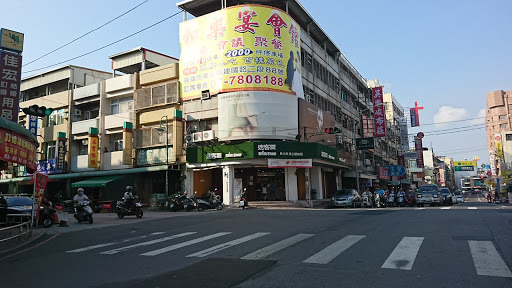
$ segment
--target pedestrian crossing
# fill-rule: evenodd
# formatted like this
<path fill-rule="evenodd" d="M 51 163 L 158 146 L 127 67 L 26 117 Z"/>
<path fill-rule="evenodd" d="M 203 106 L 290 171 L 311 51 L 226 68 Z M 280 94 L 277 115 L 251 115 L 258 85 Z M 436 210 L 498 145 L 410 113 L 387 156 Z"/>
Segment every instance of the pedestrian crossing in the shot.
<path fill-rule="evenodd" d="M 336 240 L 329 236 L 302 233 L 283 237 L 282 233 L 258 232 L 247 235 L 235 232 L 220 232 L 209 234 L 191 231 L 170 235 L 160 232 L 135 237 L 115 242 L 100 243 L 67 251 L 67 253 L 86 253 L 106 255 L 113 255 L 123 253 L 135 253 L 141 256 L 158 256 L 168 252 L 180 249 L 184 249 L 182 256 L 173 255 L 173 257 L 205 258 L 216 253 L 215 257 L 222 257 L 222 253 L 226 253 L 233 257 L 234 250 L 239 258 L 245 260 L 260 260 L 268 258 L 286 261 L 286 255 L 293 255 L 295 260 L 297 255 L 305 258 L 299 259 L 305 265 L 327 265 L 336 259 L 350 261 L 348 250 L 354 249 L 359 250 L 369 244 L 382 239 L 382 235 L 378 236 L 358 235 L 338 235 Z M 398 241 L 394 241 L 387 245 L 395 247 L 382 247 L 381 251 L 392 251 L 385 259 L 380 268 L 384 269 L 405 270 L 414 270 L 414 264 L 417 257 L 423 253 L 428 253 L 422 247 L 429 243 L 437 243 L 438 239 L 423 237 L 416 237 L 404 236 Z M 467 240 L 465 245 L 473 260 L 476 275 L 512 278 L 512 272 L 497 250 L 494 243 L 490 241 L 479 241 Z M 304 250 L 304 247 L 318 247 L 310 244 L 318 240 L 325 247 Z M 159 238 L 149 240 L 150 236 Z M 127 242 L 138 242 L 133 244 Z M 235 250 L 231 248 L 238 246 Z M 323 239 L 328 236 L 328 240 Z M 277 237 L 278 241 L 274 241 Z M 222 252 L 226 250 L 230 252 Z"/>

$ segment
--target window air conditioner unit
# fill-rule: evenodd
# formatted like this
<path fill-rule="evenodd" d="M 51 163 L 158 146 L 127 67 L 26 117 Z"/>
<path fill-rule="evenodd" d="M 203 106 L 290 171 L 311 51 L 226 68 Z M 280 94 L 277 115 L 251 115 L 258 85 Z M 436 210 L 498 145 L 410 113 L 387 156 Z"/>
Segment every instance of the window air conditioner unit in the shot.
<path fill-rule="evenodd" d="M 186 144 L 187 143 L 193 142 L 193 134 L 187 134 L 185 137 Z"/>
<path fill-rule="evenodd" d="M 74 116 L 81 116 L 82 115 L 82 111 L 78 109 L 74 109 Z"/>
<path fill-rule="evenodd" d="M 199 142 L 203 141 L 203 132 L 197 132 L 193 134 L 193 142 Z"/>
<path fill-rule="evenodd" d="M 88 145 L 88 139 L 83 139 L 82 141 L 82 145 L 85 145 L 83 146 Z"/>
<path fill-rule="evenodd" d="M 211 96 L 209 90 L 204 90 L 206 91 L 202 91 L 201 96 L 202 100 L 206 100 L 211 98 Z"/>
<path fill-rule="evenodd" d="M 365 165 L 370 165 L 371 163 L 369 159 L 365 159 L 364 162 Z"/>
<path fill-rule="evenodd" d="M 207 130 L 202 132 L 203 134 L 203 141 L 213 140 L 215 138 L 214 133 L 214 131 L 212 130 Z"/>

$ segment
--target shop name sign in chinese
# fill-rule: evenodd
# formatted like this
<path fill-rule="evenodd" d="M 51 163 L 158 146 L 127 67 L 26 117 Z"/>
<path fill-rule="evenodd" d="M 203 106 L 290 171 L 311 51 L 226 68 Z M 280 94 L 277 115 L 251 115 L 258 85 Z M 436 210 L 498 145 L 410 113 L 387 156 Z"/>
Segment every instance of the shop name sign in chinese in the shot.
<path fill-rule="evenodd" d="M 174 162 L 175 160 L 173 151 L 173 147 L 168 147 L 167 153 L 164 146 L 159 148 L 155 148 L 141 149 L 137 150 L 137 165 L 164 164 L 170 162 Z M 166 163 L 166 158 L 167 154 L 170 157 Z"/>
<path fill-rule="evenodd" d="M 268 168 L 311 168 L 312 166 L 312 159 L 268 159 Z"/>
<path fill-rule="evenodd" d="M 50 159 L 46 160 L 41 160 L 37 162 L 37 173 L 50 174 L 55 174 L 62 173 L 65 171 L 62 169 L 58 169 L 57 166 L 56 159 Z"/>
<path fill-rule="evenodd" d="M 277 156 L 277 147 L 276 149 L 277 144 L 258 144 L 257 146 L 258 156 L 264 156 L 262 157 L 269 156 Z"/>
<path fill-rule="evenodd" d="M 1 27 L 0 32 L 0 48 L 13 51 L 20 53 L 23 51 L 24 35 L 23 33 L 18 32 L 2 28 Z"/>
<path fill-rule="evenodd" d="M 14 122 L 18 122 L 19 102 L 19 96 L 21 76 L 22 57 L 21 55 L 4 51 L 0 51 L 0 105 L 1 103 L 0 112 L 0 117 Z"/>
<path fill-rule="evenodd" d="M 454 169 L 455 167 L 455 171 L 474 171 L 474 166 L 455 166 Z"/>
<path fill-rule="evenodd" d="M 373 102 L 374 107 L 375 127 L 375 136 L 378 137 L 384 137 L 386 134 L 386 125 L 385 112 L 383 100 L 383 93 L 382 86 L 378 87 L 372 88 Z"/>
<path fill-rule="evenodd" d="M 300 57 L 300 26 L 285 12 L 276 8 L 259 5 L 242 5 L 230 7 L 187 21 L 180 23 L 180 39 L 181 49 L 180 66 L 181 97 L 186 99 L 200 96 L 202 91 L 209 90 L 210 94 L 216 94 L 223 92 L 248 91 L 252 90 L 280 92 L 290 94 L 296 94 L 292 89 L 292 82 L 294 77 L 300 77 L 301 62 Z"/>
<path fill-rule="evenodd" d="M 475 161 L 454 161 L 454 166 L 472 166 L 476 167 L 477 166 L 477 162 Z"/>
<path fill-rule="evenodd" d="M 0 129 L 0 159 L 7 162 L 18 163 L 16 164 L 27 166 L 29 171 L 36 171 L 36 164 L 35 160 L 36 148 L 35 144 L 29 140 L 25 137 L 13 132 L 8 130 Z"/>
<path fill-rule="evenodd" d="M 356 146 L 358 150 L 363 150 L 374 149 L 374 138 L 372 137 L 368 137 L 370 138 L 356 138 Z"/>

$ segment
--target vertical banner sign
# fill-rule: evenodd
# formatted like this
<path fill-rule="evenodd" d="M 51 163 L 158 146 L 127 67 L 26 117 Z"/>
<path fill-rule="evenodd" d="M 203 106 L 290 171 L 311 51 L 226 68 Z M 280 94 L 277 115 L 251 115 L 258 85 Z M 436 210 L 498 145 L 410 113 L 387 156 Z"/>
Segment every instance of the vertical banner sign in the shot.
<path fill-rule="evenodd" d="M 28 115 L 29 117 L 29 130 L 37 139 L 37 123 L 38 117 L 33 115 Z"/>
<path fill-rule="evenodd" d="M 499 134 L 494 134 L 495 146 L 496 152 L 495 156 L 498 158 L 504 159 L 503 158 L 503 148 L 501 139 L 501 135 Z"/>
<path fill-rule="evenodd" d="M 57 139 L 57 153 L 56 166 L 56 170 L 64 171 L 65 169 L 65 164 L 66 148 L 66 144 L 67 138 L 60 137 L 58 138 Z"/>
<path fill-rule="evenodd" d="M 48 176 L 44 174 L 36 173 L 34 175 L 34 190 L 33 211 L 32 215 L 37 219 L 39 218 L 39 208 L 40 206 L 45 193 L 45 189 L 48 181 Z"/>
<path fill-rule="evenodd" d="M 133 161 L 132 160 L 132 152 L 133 146 L 132 142 L 133 138 L 133 124 L 130 122 L 124 122 L 123 125 L 123 164 L 126 165 L 132 165 Z M 168 137 L 168 135 L 165 136 Z M 166 162 L 167 163 L 168 159 Z"/>
<path fill-rule="evenodd" d="M 400 136 L 400 147 L 402 151 L 409 151 L 408 131 L 407 120 L 405 117 L 401 117 L 400 119 L 399 117 Z"/>
<path fill-rule="evenodd" d="M 19 101 L 19 97 L 21 77 L 22 56 L 21 55 L 4 51 L 0 51 L 0 113 L 0 117 L 18 123 Z"/>
<path fill-rule="evenodd" d="M 91 168 L 97 168 L 98 166 L 98 146 L 99 140 L 98 133 L 98 129 L 96 128 L 91 127 L 90 129 L 89 127 L 89 136 L 88 140 L 89 146 L 89 160 L 88 167 Z"/>
<path fill-rule="evenodd" d="M 424 168 L 423 154 L 422 139 L 415 136 L 415 149 L 417 153 L 417 159 L 416 157 L 417 164 L 417 168 Z"/>
<path fill-rule="evenodd" d="M 411 127 L 415 127 L 419 125 L 417 125 L 416 109 L 414 108 L 410 108 L 410 115 L 411 123 Z"/>
<path fill-rule="evenodd" d="M 492 176 L 496 176 L 496 171 L 495 160 L 495 156 L 494 151 L 490 150 L 489 151 L 489 155 L 490 165 Z"/>
<path fill-rule="evenodd" d="M 374 107 L 375 127 L 375 137 L 384 137 L 386 134 L 386 122 L 384 109 L 383 102 L 383 97 L 382 86 L 378 87 L 372 88 L 373 103 Z"/>
<path fill-rule="evenodd" d="M 405 156 L 403 155 L 398 157 L 398 165 L 401 165 L 407 168 L 405 160 Z M 406 174 L 400 176 L 400 179 L 406 179 L 407 177 L 407 173 L 404 173 Z"/>

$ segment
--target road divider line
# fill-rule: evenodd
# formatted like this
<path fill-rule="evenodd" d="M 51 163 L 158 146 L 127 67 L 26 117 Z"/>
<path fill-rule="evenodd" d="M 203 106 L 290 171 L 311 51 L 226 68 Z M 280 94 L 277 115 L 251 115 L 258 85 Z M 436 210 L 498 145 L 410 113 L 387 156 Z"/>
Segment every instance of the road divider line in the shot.
<path fill-rule="evenodd" d="M 502 258 L 499 254 L 494 245 L 491 241 L 472 241 L 468 241 L 471 253 L 476 270 L 478 275 L 486 276 L 490 276 L 505 277 L 512 278 L 512 273 Z"/>
<path fill-rule="evenodd" d="M 65 252 L 67 253 L 78 253 L 86 251 L 104 247 L 111 246 L 117 244 L 123 243 L 135 240 L 138 240 L 154 235 L 164 234 L 166 232 L 153 232 L 155 233 L 151 233 L 148 235 L 144 235 L 142 236 L 125 239 L 119 242 L 113 242 L 100 244 L 86 247 L 68 251 Z"/>
<path fill-rule="evenodd" d="M 286 248 L 296 243 L 306 239 L 310 237 L 314 236 L 314 234 L 298 234 L 296 235 L 258 250 L 240 258 L 246 260 L 259 260 L 264 258 L 267 256 Z"/>
<path fill-rule="evenodd" d="M 468 207 L 468 210 L 476 210 L 479 208 L 475 207 Z"/>
<path fill-rule="evenodd" d="M 265 232 L 259 232 L 244 237 L 227 242 L 198 252 L 196 253 L 191 254 L 185 257 L 204 257 L 209 255 L 220 251 L 234 246 L 254 239 L 270 234 L 271 233 Z"/>
<path fill-rule="evenodd" d="M 230 234 L 232 232 L 220 232 L 214 234 L 195 239 L 181 243 L 159 249 L 141 254 L 139 255 L 146 256 L 154 256 L 174 250 L 184 247 L 199 243 L 205 241 L 219 237 Z"/>
<path fill-rule="evenodd" d="M 109 255 L 116 254 L 120 252 L 123 252 L 131 249 L 150 245 L 170 240 L 190 235 L 197 233 L 198 232 L 187 232 L 179 234 L 153 240 L 140 243 L 115 249 L 107 251 L 100 253 L 101 254 L 105 254 Z"/>
<path fill-rule="evenodd" d="M 423 210 L 427 209 L 424 207 L 420 207 L 422 208 L 415 208 L 415 210 Z"/>
<path fill-rule="evenodd" d="M 306 263 L 321 264 L 326 264 L 338 256 L 343 252 L 362 239 L 366 237 L 365 235 L 349 235 L 334 243 L 315 254 L 302 262 Z"/>
<path fill-rule="evenodd" d="M 407 270 L 411 270 L 416 257 L 423 241 L 425 237 L 404 237 L 396 247 L 384 263 L 381 268 L 394 269 Z"/>
<path fill-rule="evenodd" d="M 442 207 L 441 210 L 448 210 L 452 208 L 453 207 Z"/>

